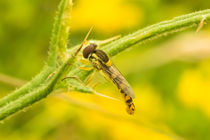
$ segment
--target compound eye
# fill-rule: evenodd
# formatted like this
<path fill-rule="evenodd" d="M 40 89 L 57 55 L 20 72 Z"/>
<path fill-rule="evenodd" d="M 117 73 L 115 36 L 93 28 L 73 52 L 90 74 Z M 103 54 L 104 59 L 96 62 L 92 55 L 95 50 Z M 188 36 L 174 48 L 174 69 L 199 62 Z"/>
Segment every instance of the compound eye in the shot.
<path fill-rule="evenodd" d="M 97 46 L 98 45 L 92 43 L 86 47 L 83 51 L 83 57 L 87 59 L 88 58 L 90 54 L 94 52 Z"/>

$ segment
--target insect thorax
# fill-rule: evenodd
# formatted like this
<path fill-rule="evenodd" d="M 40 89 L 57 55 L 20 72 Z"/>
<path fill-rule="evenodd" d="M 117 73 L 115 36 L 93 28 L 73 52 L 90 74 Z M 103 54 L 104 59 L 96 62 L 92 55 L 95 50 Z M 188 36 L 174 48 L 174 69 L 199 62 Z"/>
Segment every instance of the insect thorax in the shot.
<path fill-rule="evenodd" d="M 101 70 L 101 66 L 100 59 L 96 54 L 92 53 L 89 57 L 89 59 L 91 63 L 93 66 L 94 67 L 99 70 Z"/>

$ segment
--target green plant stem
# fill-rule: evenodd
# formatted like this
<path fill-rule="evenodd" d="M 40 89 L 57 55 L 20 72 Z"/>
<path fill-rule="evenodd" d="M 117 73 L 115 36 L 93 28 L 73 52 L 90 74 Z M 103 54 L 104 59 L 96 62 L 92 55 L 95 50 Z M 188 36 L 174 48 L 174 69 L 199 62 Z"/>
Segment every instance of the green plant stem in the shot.
<path fill-rule="evenodd" d="M 53 76 L 50 78 L 52 78 L 50 81 L 31 92 L 29 92 L 23 96 L 20 97 L 15 100 L 12 101 L 7 104 L 6 104 L 0 108 L 0 120 L 2 120 L 16 112 L 17 112 L 22 109 L 33 104 L 34 103 L 44 98 L 51 93 L 53 89 L 57 82 L 60 82 L 65 73 L 71 70 L 75 61 L 75 58 L 76 57 L 72 56 L 59 68 L 57 73 Z"/>
<path fill-rule="evenodd" d="M 50 66 L 55 67 L 56 65 L 57 54 L 56 50 L 59 42 L 60 36 L 61 33 L 60 33 L 62 25 L 62 19 L 66 4 L 68 3 L 68 0 L 61 0 L 60 4 L 59 5 L 58 10 L 56 15 L 55 20 L 53 27 L 51 40 L 50 42 L 48 62 L 48 66 Z"/>
<path fill-rule="evenodd" d="M 123 37 L 101 47 L 101 49 L 105 50 L 110 56 L 114 56 L 128 48 L 138 45 L 146 41 L 176 32 L 179 32 L 198 25 L 204 16 L 206 21 L 210 19 L 210 9 L 205 10 L 186 15 L 175 18 L 169 21 L 165 21 L 145 28 L 137 31 L 132 34 Z M 36 86 L 43 84 L 40 79 L 45 78 L 41 73 L 40 77 L 35 80 L 27 84 L 31 86 L 26 86 L 20 90 L 25 92 L 23 97 L 22 92 L 18 98 L 8 98 L 12 100 L 5 101 L 5 99 L 1 99 L 0 102 L 2 105 L 0 109 L 0 120 L 1 120 L 22 109 L 40 100 L 48 95 L 53 89 L 56 83 L 60 81 L 60 78 L 67 74 L 75 76 L 83 80 L 92 72 L 83 71 L 72 67 L 72 65 L 76 58 L 72 57 L 68 60 L 58 69 L 56 69 L 57 72 L 55 76 L 42 86 Z M 56 42 L 53 41 L 50 51 L 48 64 L 54 68 L 56 63 Z M 73 47 L 70 51 L 70 56 L 72 56 L 75 51 L 76 47 Z M 47 75 L 47 69 L 50 68 L 46 66 L 43 73 Z M 31 91 L 30 87 L 36 87 L 36 90 Z M 62 0 L 60 6 L 64 1 L 66 0 Z M 11 94 L 17 93 L 18 89 L 17 91 Z M 55 39 L 56 41 L 56 36 Z"/>
<path fill-rule="evenodd" d="M 111 56 L 114 56 L 123 51 L 131 47 L 139 46 L 147 41 L 151 41 L 153 39 L 164 36 L 174 33 L 183 31 L 193 27 L 199 26 L 198 25 L 204 16 L 206 21 L 210 19 L 210 9 L 206 10 L 200 11 L 185 15 L 177 17 L 173 19 L 168 21 L 164 21 L 147 27 L 139 30 L 129 35 L 127 35 L 108 44 L 98 47 L 102 47 L 99 49 L 102 49 Z M 82 71 L 78 69 L 74 69 L 68 74 L 71 76 L 73 75 L 83 80 L 92 73 L 88 71 Z M 71 52 L 76 49 L 77 46 L 73 47 L 68 51 Z M 85 67 L 79 63 L 75 64 L 82 67 Z M 78 90 L 82 92 L 84 90 Z"/>
<path fill-rule="evenodd" d="M 67 5 L 69 1 L 67 0 L 61 0 L 60 4 L 59 5 L 57 13 L 55 18 L 55 22 L 53 27 L 51 40 L 50 45 L 49 56 L 48 63 L 38 75 L 28 83 L 22 87 L 5 97 L 0 100 L 0 107 L 20 97 L 21 96 L 23 96 L 34 89 L 34 88 L 38 87 L 45 82 L 48 76 L 54 71 L 55 71 L 56 63 L 56 58 L 57 56 L 56 49 L 60 40 L 60 32 L 62 25 L 62 19 L 64 12 L 66 6 L 67 8 Z M 65 41 L 63 40 L 62 40 L 63 42 Z"/>
<path fill-rule="evenodd" d="M 41 72 L 34 78 L 28 83 L 23 86 L 12 93 L 6 96 L 0 100 L 0 107 L 4 106 L 4 105 L 8 104 L 12 101 L 20 97 L 21 96 L 23 96 L 29 92 L 36 87 L 40 86 L 47 78 L 50 74 L 51 73 L 52 73 L 54 69 L 51 67 L 45 66 L 42 72 Z"/>
<path fill-rule="evenodd" d="M 70 14 L 72 10 L 72 6 L 73 6 L 72 0 L 67 0 L 69 1 L 66 1 L 65 7 L 63 12 L 62 19 L 62 23 L 60 28 L 60 32 L 59 34 L 56 52 L 57 52 L 57 64 L 61 65 L 63 63 L 67 60 L 68 57 L 67 52 L 68 40 L 70 32 L 70 24 L 71 14 Z"/>
<path fill-rule="evenodd" d="M 102 47 L 102 49 L 106 51 L 110 56 L 113 56 L 126 49 L 132 46 L 136 45 L 140 45 L 146 41 L 163 36 L 167 36 L 169 34 L 182 31 L 192 27 L 196 27 L 204 17 L 206 21 L 210 19 L 210 9 L 202 11 L 201 11 L 178 17 L 175 18 L 171 20 L 162 22 L 159 23 L 145 28 L 137 31 L 129 35 L 128 35 Z"/>

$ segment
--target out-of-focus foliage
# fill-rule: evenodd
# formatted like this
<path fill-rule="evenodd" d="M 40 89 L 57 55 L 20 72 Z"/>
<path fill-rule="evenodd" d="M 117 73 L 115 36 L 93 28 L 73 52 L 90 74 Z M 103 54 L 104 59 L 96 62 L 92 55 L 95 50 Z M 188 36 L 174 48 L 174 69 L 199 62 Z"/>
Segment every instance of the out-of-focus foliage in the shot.
<path fill-rule="evenodd" d="M 153 140 L 184 139 L 206 140 L 210 139 L 210 112 L 209 93 L 210 75 L 209 62 L 210 52 L 208 46 L 210 46 L 209 26 L 207 23 L 201 31 L 196 34 L 195 29 L 186 34 L 180 35 L 175 35 L 155 41 L 149 42 L 143 46 L 138 46 L 117 56 L 113 60 L 132 86 L 136 94 L 135 102 L 137 110 L 135 116 L 130 116 L 125 113 L 125 106 L 122 101 L 114 101 L 95 95 L 85 94 L 72 92 L 60 94 L 53 94 L 46 99 L 0 124 L 0 139 L 9 140 L 29 139 L 33 140 L 46 139 L 115 139 L 155 139 Z M 0 72 L 24 80 L 28 80 L 40 71 L 46 59 L 53 19 L 59 1 L 41 0 L 32 1 L 26 0 L 9 0 L 0 2 Z M 76 44 L 82 41 L 81 36 L 93 25 L 95 26 L 94 31 L 91 37 L 95 39 L 103 39 L 115 35 L 128 33 L 145 26 L 180 15 L 192 12 L 210 7 L 210 1 L 204 0 L 197 1 L 187 0 L 183 1 L 179 0 L 104 0 L 100 1 L 96 0 L 75 0 L 71 24 L 71 37 L 69 40 L 70 45 Z M 90 84 L 93 86 L 97 83 L 96 91 L 120 99 L 120 95 L 114 86 L 97 74 Z M 0 83 L 0 96 L 2 97 L 15 89 L 13 86 Z"/>

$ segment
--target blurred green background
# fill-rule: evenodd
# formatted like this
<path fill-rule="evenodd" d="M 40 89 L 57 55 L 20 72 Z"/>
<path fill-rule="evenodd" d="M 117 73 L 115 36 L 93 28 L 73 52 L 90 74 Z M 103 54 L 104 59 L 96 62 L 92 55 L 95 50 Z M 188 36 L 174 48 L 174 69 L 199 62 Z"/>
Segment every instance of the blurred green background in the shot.
<path fill-rule="evenodd" d="M 135 102 L 137 111 L 133 117 L 126 114 L 123 102 L 116 102 L 94 95 L 72 92 L 66 93 L 62 99 L 52 95 L 29 108 L 0 123 L 0 139 L 5 140 L 68 140 L 117 139 L 134 139 L 157 140 L 181 139 L 202 140 L 210 140 L 210 87 L 210 47 L 210 26 L 206 23 L 203 28 L 196 34 L 196 27 L 184 33 L 175 34 L 156 40 L 148 42 L 141 46 L 137 46 L 122 53 L 113 58 L 114 63 L 120 70 L 132 86 L 136 94 Z M 40 72 L 47 58 L 47 54 L 51 32 L 55 14 L 59 0 L 9 0 L 0 2 L 0 81 L 9 81 L 8 83 L 0 82 L 0 97 L 5 96 L 15 89 L 25 81 L 29 81 L 33 77 Z M 90 38 L 95 39 L 105 39 L 119 34 L 124 35 L 149 25 L 181 15 L 200 10 L 207 9 L 210 7 L 210 1 L 206 0 L 106 0 L 75 0 L 74 3 L 71 22 L 71 35 L 69 39 L 69 44 L 73 45 L 81 43 L 85 34 L 90 27 L 94 24 L 94 30 Z M 97 83 L 98 79 L 103 77 L 97 77 L 94 81 L 97 85 L 96 90 L 101 93 L 112 96 L 120 99 L 120 95 L 116 89 L 116 87 L 105 80 Z M 19 79 L 16 84 L 9 84 L 11 79 L 4 75 Z"/>

